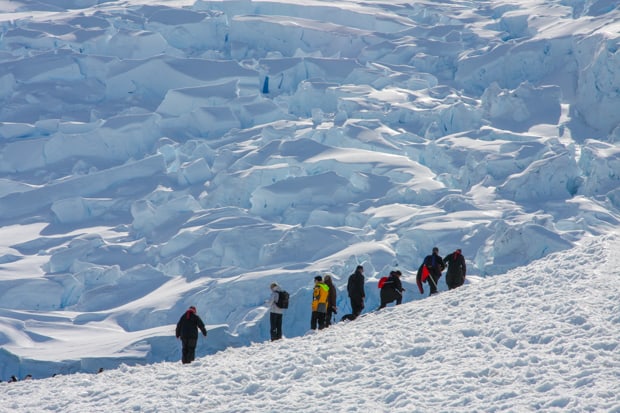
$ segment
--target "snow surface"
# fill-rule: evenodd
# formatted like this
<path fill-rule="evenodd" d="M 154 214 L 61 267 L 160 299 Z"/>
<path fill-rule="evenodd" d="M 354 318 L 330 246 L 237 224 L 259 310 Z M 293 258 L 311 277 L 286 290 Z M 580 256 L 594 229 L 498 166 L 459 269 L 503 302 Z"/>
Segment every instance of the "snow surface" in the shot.
<path fill-rule="evenodd" d="M 316 406 L 333 411 L 385 412 L 528 411 L 619 412 L 620 368 L 620 279 L 618 275 L 620 239 L 616 237 L 599 237 L 573 249 L 549 255 L 543 259 L 495 277 L 480 278 L 465 287 L 421 300 L 392 307 L 300 337 L 224 350 L 186 365 L 177 362 L 163 362 L 142 366 L 123 366 L 97 374 L 72 374 L 2 385 L 1 401 L 6 411 L 109 412 L 145 411 L 150 412 L 245 412 L 316 411 Z M 209 336 L 198 343 L 202 347 L 211 340 Z"/>
<path fill-rule="evenodd" d="M 317 403 L 334 411 L 620 411 L 620 293 L 618 271 L 620 184 L 620 6 L 609 0 L 444 1 L 328 1 L 43 0 L 0 2 L 0 377 L 33 375 L 36 380 L 0 385 L 0 407 L 12 411 L 314 411 Z M 312 280 L 316 274 L 331 273 L 338 288 L 339 317 L 351 310 L 346 295 L 347 277 L 359 263 L 366 267 L 366 317 L 309 333 Z M 439 296 L 420 295 L 415 286 L 415 270 L 434 245 L 443 255 L 462 247 L 469 268 L 466 286 L 449 293 L 442 277 Z M 188 305 L 196 305 L 210 332 L 192 365 L 182 366 L 173 326 Z M 272 280 L 291 292 L 291 307 L 284 316 L 284 340 L 270 344 L 267 299 Z M 374 313 L 379 304 L 378 279 L 395 267 L 404 272 L 405 304 Z"/>

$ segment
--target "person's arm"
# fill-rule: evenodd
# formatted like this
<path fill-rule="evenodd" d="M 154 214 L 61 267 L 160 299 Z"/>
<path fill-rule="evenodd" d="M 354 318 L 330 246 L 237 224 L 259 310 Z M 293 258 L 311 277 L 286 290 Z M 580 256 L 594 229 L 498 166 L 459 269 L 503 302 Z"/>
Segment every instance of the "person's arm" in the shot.
<path fill-rule="evenodd" d="M 201 319 L 201 318 L 197 316 L 197 323 L 200 330 L 205 338 L 207 335 L 207 331 L 205 327 L 204 323 Z"/>
<path fill-rule="evenodd" d="M 406 290 L 402 287 L 402 283 L 400 279 L 401 278 L 395 277 L 394 281 L 395 285 L 395 289 L 399 292 L 405 291 Z"/>
<path fill-rule="evenodd" d="M 272 307 L 274 303 L 276 303 L 278 299 L 278 292 L 276 291 L 272 291 L 272 292 L 269 299 L 267 301 L 266 299 L 266 304 L 270 307 Z"/>
<path fill-rule="evenodd" d="M 365 299 L 365 280 L 363 276 L 361 276 L 360 279 L 360 288 L 362 299 Z"/>
<path fill-rule="evenodd" d="M 176 329 L 175 334 L 176 338 L 180 338 L 181 334 L 181 331 L 182 317 L 181 318 L 178 322 L 176 326 Z"/>

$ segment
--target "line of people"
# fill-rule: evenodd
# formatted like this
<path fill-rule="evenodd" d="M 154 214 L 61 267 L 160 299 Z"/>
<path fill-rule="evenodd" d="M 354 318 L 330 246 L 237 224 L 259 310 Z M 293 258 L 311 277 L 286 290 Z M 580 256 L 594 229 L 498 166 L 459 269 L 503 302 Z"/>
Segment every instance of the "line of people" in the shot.
<path fill-rule="evenodd" d="M 464 257 L 460 248 L 458 248 L 452 253 L 443 258 L 439 255 L 439 251 L 438 247 L 433 247 L 432 254 L 427 255 L 418 269 L 416 277 L 416 281 L 420 294 L 424 294 L 423 283 L 428 283 L 430 290 L 429 296 L 438 293 L 438 282 L 444 269 L 448 268 L 446 275 L 446 283 L 449 290 L 454 289 L 463 285 L 466 278 L 466 263 Z"/>
<path fill-rule="evenodd" d="M 425 257 L 418 270 L 416 280 L 420 293 L 424 294 L 423 283 L 429 283 L 431 296 L 438 292 L 437 286 L 442 273 L 447 267 L 446 280 L 449 289 L 454 289 L 464 284 L 466 275 L 466 264 L 460 248 L 443 258 L 439 254 L 439 249 L 434 247 L 431 254 Z M 312 330 L 321 330 L 331 325 L 333 317 L 337 314 L 337 290 L 333 283 L 331 275 L 325 275 L 325 277 L 315 276 L 314 281 L 310 326 Z M 365 307 L 365 284 L 364 269 L 362 265 L 358 265 L 354 273 L 349 276 L 347 283 L 347 290 L 351 306 L 351 313 L 342 316 L 341 321 L 354 320 L 360 315 Z M 402 303 L 404 290 L 401 280 L 402 272 L 394 269 L 389 275 L 381 288 L 379 309 L 385 308 L 389 304 L 395 301 L 397 306 Z M 270 306 L 270 322 L 271 340 L 275 341 L 282 337 L 282 315 L 285 310 L 278 307 L 277 302 L 280 286 L 276 283 L 271 284 L 272 295 L 268 302 Z"/>
<path fill-rule="evenodd" d="M 439 254 L 439 249 L 434 247 L 431 254 L 425 257 L 417 272 L 416 281 L 420 294 L 424 293 L 423 283 L 429 283 L 431 296 L 438 292 L 437 286 L 442 273 L 447 267 L 446 280 L 449 289 L 454 289 L 464 284 L 466 275 L 466 264 L 460 248 L 443 258 Z M 337 302 L 337 290 L 330 275 L 315 276 L 312 298 L 310 328 L 314 330 L 321 330 L 331 325 L 334 317 L 338 313 Z M 198 337 L 198 329 L 206 338 L 207 334 L 203 321 L 197 316 L 195 307 L 191 306 L 183 315 L 177 324 L 176 335 L 182 342 L 182 363 L 189 363 L 194 360 L 195 349 Z M 362 265 L 358 265 L 354 273 L 349 276 L 347 283 L 347 292 L 350 300 L 351 312 L 342 316 L 341 321 L 354 320 L 361 314 L 365 307 L 366 300 L 364 269 Z M 279 295 L 284 291 L 277 283 L 273 282 L 270 286 L 271 294 L 266 303 L 269 307 L 270 317 L 270 335 L 272 342 L 282 338 L 282 320 L 285 309 L 278 306 Z M 389 304 L 395 301 L 397 306 L 402 303 L 404 290 L 401 280 L 402 272 L 394 269 L 389 275 L 381 287 L 380 298 L 381 302 L 378 309 L 384 308 Z"/>

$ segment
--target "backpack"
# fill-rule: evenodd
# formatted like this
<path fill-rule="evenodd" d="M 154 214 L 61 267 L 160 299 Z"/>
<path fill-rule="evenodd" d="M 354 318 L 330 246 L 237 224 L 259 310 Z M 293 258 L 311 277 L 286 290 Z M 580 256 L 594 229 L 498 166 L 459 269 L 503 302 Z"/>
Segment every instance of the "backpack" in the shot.
<path fill-rule="evenodd" d="M 378 282 L 378 287 L 379 289 L 383 288 L 383 287 L 385 283 L 388 279 L 388 277 L 386 276 L 384 276 L 380 278 Z"/>
<path fill-rule="evenodd" d="M 278 291 L 278 299 L 275 304 L 276 304 L 276 306 L 283 309 L 287 309 L 289 305 L 289 293 L 286 291 Z"/>

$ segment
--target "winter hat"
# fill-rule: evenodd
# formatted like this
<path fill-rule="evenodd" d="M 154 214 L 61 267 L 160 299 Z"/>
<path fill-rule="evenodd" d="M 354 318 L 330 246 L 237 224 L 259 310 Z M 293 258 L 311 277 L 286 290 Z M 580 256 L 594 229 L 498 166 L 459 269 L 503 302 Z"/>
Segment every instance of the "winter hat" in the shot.
<path fill-rule="evenodd" d="M 276 282 L 272 282 L 270 286 L 270 289 L 273 289 L 279 286 L 278 285 Z"/>
<path fill-rule="evenodd" d="M 322 277 L 320 276 L 315 276 L 314 279 L 316 282 L 322 282 Z"/>

